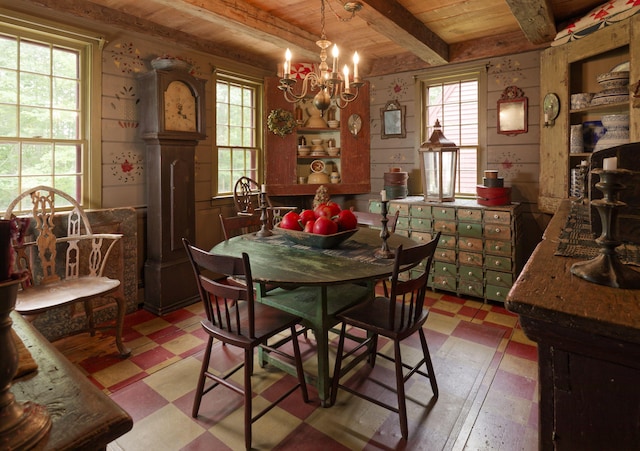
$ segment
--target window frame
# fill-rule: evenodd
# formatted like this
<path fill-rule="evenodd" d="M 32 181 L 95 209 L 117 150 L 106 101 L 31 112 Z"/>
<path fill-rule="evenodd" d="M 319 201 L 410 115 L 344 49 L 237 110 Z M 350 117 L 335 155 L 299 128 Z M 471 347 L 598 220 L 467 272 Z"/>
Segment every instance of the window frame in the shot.
<path fill-rule="evenodd" d="M 101 115 L 102 81 L 102 49 L 106 41 L 100 35 L 76 28 L 9 10 L 0 8 L 0 31 L 5 34 L 18 36 L 22 39 L 32 40 L 77 50 L 80 57 L 79 72 L 81 81 L 79 94 L 80 122 L 80 136 L 73 142 L 81 142 L 84 148 L 82 155 L 79 194 L 71 193 L 84 208 L 102 208 L 102 159 L 101 132 L 102 128 Z M 17 136 L 17 140 L 28 140 Z M 26 189 L 21 185 L 21 190 Z"/>
<path fill-rule="evenodd" d="M 232 148 L 249 149 L 252 147 L 244 147 L 231 145 L 227 146 L 219 146 L 217 140 L 217 130 L 218 126 L 217 119 L 217 87 L 218 81 L 223 81 L 240 84 L 249 87 L 254 90 L 255 96 L 255 115 L 253 119 L 255 126 L 255 142 L 252 148 L 255 149 L 255 157 L 256 166 L 255 171 L 256 177 L 250 177 L 255 179 L 258 184 L 263 182 L 264 150 L 263 121 L 262 115 L 263 105 L 264 84 L 263 80 L 252 76 L 231 71 L 219 69 L 213 73 L 213 117 L 214 137 L 213 141 L 212 174 L 211 194 L 212 198 L 219 198 L 233 195 L 233 186 L 235 182 L 231 181 L 230 192 L 218 192 L 219 170 L 219 156 L 220 148 Z"/>
<path fill-rule="evenodd" d="M 478 135 L 476 169 L 476 184 L 479 184 L 488 160 L 487 151 L 487 128 L 488 124 L 487 117 L 487 68 L 485 64 L 480 65 L 476 64 L 469 65 L 461 65 L 457 67 L 451 67 L 431 69 L 416 76 L 418 95 L 420 102 L 420 112 L 417 116 L 419 122 L 418 127 L 421 144 L 429 139 L 428 129 L 434 124 L 426 124 L 427 105 L 426 90 L 428 85 L 436 83 L 444 84 L 454 82 L 460 82 L 466 79 L 476 79 L 478 83 Z M 460 193 L 456 187 L 455 197 L 460 198 L 476 198 L 476 193 Z M 446 137 L 446 124 L 442 124 L 444 133 Z M 460 157 L 457 162 L 460 164 Z M 456 142 L 457 146 L 461 144 Z M 456 183 L 459 183 L 459 177 Z"/>

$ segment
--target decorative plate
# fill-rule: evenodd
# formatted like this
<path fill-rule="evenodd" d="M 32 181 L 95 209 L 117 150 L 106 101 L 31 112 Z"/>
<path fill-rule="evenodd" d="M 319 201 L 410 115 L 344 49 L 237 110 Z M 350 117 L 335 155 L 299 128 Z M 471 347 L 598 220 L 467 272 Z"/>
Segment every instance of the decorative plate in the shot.
<path fill-rule="evenodd" d="M 315 160 L 311 162 L 310 167 L 311 171 L 317 173 L 324 172 L 325 168 L 325 163 L 321 160 Z"/>

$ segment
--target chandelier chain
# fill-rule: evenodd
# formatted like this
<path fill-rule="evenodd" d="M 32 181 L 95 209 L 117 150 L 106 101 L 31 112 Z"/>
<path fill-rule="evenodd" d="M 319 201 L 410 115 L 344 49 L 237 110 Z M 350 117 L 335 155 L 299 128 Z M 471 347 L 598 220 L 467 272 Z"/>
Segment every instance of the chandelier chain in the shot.
<path fill-rule="evenodd" d="M 329 7 L 335 16 L 338 21 L 343 22 L 347 22 L 351 20 L 355 17 L 356 13 L 359 9 L 360 8 L 352 9 L 347 9 L 345 5 L 340 0 L 336 0 L 336 2 L 342 6 L 346 10 L 351 12 L 351 15 L 348 17 L 343 17 L 334 9 L 330 3 L 329 2 Z M 323 14 L 323 19 L 324 17 L 324 12 Z M 324 10 L 324 6 L 323 4 L 323 8 Z"/>

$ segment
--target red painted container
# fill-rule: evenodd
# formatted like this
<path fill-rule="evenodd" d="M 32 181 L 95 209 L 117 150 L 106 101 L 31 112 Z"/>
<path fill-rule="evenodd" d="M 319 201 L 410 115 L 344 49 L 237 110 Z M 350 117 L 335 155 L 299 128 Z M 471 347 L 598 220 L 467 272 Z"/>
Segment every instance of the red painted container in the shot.
<path fill-rule="evenodd" d="M 476 189 L 477 193 L 477 203 L 486 206 L 496 206 L 507 205 L 511 203 L 511 187 L 488 187 L 480 185 L 477 185 Z"/>

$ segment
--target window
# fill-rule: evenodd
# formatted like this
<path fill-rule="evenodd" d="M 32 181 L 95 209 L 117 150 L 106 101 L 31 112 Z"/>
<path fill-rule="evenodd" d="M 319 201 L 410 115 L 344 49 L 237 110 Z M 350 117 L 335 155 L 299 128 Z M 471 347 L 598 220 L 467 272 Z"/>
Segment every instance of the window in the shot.
<path fill-rule="evenodd" d="M 259 84 L 229 76 L 219 75 L 216 82 L 216 126 L 217 164 L 217 195 L 231 194 L 236 180 L 244 175 L 259 182 L 259 120 L 258 116 L 260 92 L 261 87 Z"/>
<path fill-rule="evenodd" d="M 89 144 L 89 82 L 86 67 L 92 59 L 92 43 L 86 40 L 65 36 L 65 32 L 56 33 L 50 28 L 46 30 L 31 28 L 32 21 L 25 27 L 19 18 L 0 24 L 0 210 L 4 211 L 11 200 L 24 190 L 39 185 L 50 185 L 62 190 L 81 201 L 88 190 Z"/>
<path fill-rule="evenodd" d="M 480 69 L 457 74 L 452 74 L 428 76 L 422 79 L 422 87 L 424 114 L 422 142 L 428 140 L 432 133 L 437 119 L 441 123 L 443 135 L 460 147 L 458 163 L 456 195 L 468 195 L 475 196 L 479 177 L 478 171 L 482 166 L 483 155 L 481 150 L 482 132 L 486 127 L 484 120 L 480 118 L 481 98 L 480 93 L 484 78 L 484 69 Z"/>

